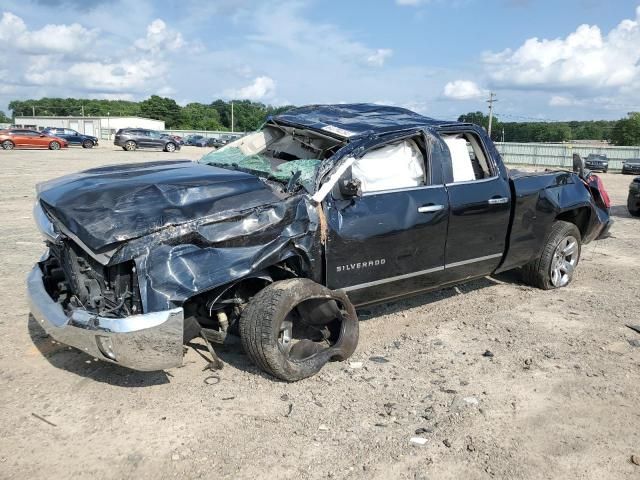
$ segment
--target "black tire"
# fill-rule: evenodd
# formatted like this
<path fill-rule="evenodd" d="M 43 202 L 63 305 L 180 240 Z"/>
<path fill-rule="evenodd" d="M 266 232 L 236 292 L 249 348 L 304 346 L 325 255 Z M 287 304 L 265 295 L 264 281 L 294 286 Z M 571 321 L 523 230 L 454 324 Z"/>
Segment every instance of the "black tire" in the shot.
<path fill-rule="evenodd" d="M 82 147 L 85 148 L 93 148 L 94 144 L 93 141 L 89 140 L 84 140 L 82 144 Z"/>
<path fill-rule="evenodd" d="M 2 142 L 2 148 L 5 150 L 11 150 L 15 148 L 15 144 L 10 140 L 6 140 Z"/>
<path fill-rule="evenodd" d="M 126 151 L 134 151 L 137 149 L 137 145 L 135 141 L 131 140 L 127 141 L 126 141 L 123 147 Z"/>
<path fill-rule="evenodd" d="M 355 310 L 345 295 L 339 292 L 332 292 L 325 287 L 308 279 L 291 279 L 273 283 L 256 294 L 243 312 L 239 322 L 241 340 L 245 351 L 252 361 L 264 371 L 280 379 L 291 382 L 315 375 L 329 360 L 346 360 L 356 349 L 358 337 L 358 322 Z M 288 341 L 285 335 L 289 331 Z"/>
<path fill-rule="evenodd" d="M 568 285 L 572 280 L 579 261 L 581 250 L 581 235 L 579 229 L 572 223 L 558 220 L 553 223 L 540 257 L 532 261 L 523 267 L 523 280 L 529 285 L 546 290 L 560 288 Z M 570 247 L 571 239 L 575 240 L 573 251 Z M 560 256 L 564 257 L 560 263 Z"/>
<path fill-rule="evenodd" d="M 608 168 L 604 169 L 603 168 L 603 173 L 607 173 L 608 172 Z"/>
<path fill-rule="evenodd" d="M 176 146 L 174 143 L 170 142 L 168 142 L 165 146 L 164 150 L 171 153 L 176 151 Z"/>
<path fill-rule="evenodd" d="M 56 141 L 53 141 L 49 143 L 49 149 L 52 150 L 59 150 L 61 147 L 60 143 Z"/>
<path fill-rule="evenodd" d="M 627 201 L 627 207 L 630 214 L 631 215 L 635 217 L 640 217 L 640 208 L 638 200 L 634 199 L 630 194 Z"/>

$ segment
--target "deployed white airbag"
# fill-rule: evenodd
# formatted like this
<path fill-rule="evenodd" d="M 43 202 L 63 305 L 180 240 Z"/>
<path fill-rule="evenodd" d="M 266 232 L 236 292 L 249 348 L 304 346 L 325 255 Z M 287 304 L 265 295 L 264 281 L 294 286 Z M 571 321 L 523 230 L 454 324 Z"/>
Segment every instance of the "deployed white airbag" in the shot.
<path fill-rule="evenodd" d="M 447 145 L 450 151 L 451 157 L 453 176 L 453 182 L 470 181 L 475 180 L 476 178 L 466 139 L 461 136 L 443 136 L 443 140 Z"/>
<path fill-rule="evenodd" d="M 354 161 L 352 168 L 352 176 L 360 180 L 363 192 L 368 192 L 404 188 L 420 186 L 424 184 L 425 175 L 424 168 L 424 158 L 414 140 L 405 140 L 398 143 L 385 146 L 367 153 L 362 157 Z"/>

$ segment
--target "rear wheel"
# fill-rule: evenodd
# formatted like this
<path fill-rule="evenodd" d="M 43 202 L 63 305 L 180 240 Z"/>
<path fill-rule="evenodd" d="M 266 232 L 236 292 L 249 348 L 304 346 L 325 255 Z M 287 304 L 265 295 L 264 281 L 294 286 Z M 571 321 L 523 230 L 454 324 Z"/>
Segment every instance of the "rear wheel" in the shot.
<path fill-rule="evenodd" d="M 2 142 L 2 148 L 6 150 L 10 150 L 14 149 L 15 145 L 11 140 L 6 140 Z"/>
<path fill-rule="evenodd" d="M 256 365 L 269 374 L 286 381 L 295 381 L 315 375 L 329 360 L 346 360 L 355 350 L 358 338 L 358 322 L 355 309 L 344 294 L 334 292 L 308 279 L 291 279 L 273 283 L 256 294 L 243 312 L 240 321 L 240 333 L 243 346 L 246 353 Z"/>
<path fill-rule="evenodd" d="M 56 141 L 53 141 L 49 143 L 49 149 L 52 150 L 59 150 L 61 147 L 60 143 Z"/>
<path fill-rule="evenodd" d="M 136 142 L 131 140 L 126 142 L 123 148 L 127 151 L 132 151 L 136 150 L 137 146 Z"/>
<path fill-rule="evenodd" d="M 176 149 L 176 145 L 173 143 L 170 142 L 165 145 L 165 151 L 168 152 L 174 152 Z"/>
<path fill-rule="evenodd" d="M 82 147 L 85 148 L 93 148 L 94 144 L 93 141 L 89 140 L 84 140 L 82 144 Z"/>
<path fill-rule="evenodd" d="M 563 221 L 555 221 L 548 236 L 541 256 L 523 267 L 523 276 L 526 283 L 546 290 L 559 288 L 567 286 L 572 280 L 579 261 L 581 250 L 581 235 L 576 225 Z"/>

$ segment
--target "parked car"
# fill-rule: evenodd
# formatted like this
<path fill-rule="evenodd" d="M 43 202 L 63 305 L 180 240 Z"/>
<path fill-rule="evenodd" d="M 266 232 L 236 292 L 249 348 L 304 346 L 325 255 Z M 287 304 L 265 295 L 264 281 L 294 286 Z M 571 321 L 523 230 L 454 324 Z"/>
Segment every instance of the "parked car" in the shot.
<path fill-rule="evenodd" d="M 204 136 L 200 135 L 190 135 L 186 137 L 185 141 L 185 145 L 194 146 L 198 142 L 203 139 L 204 139 Z"/>
<path fill-rule="evenodd" d="M 66 128 L 54 128 L 50 127 L 44 129 L 42 132 L 48 135 L 55 136 L 66 140 L 69 145 L 80 145 L 84 148 L 92 148 L 98 145 L 98 137 L 82 134 L 74 130 Z"/>
<path fill-rule="evenodd" d="M 249 358 L 264 371 L 289 382 L 316 374 L 329 360 L 345 360 L 356 350 L 358 338 L 356 307 L 384 302 L 520 267 L 525 282 L 545 290 L 566 287 L 573 279 L 583 245 L 605 234 L 610 224 L 606 192 L 593 173 L 587 182 L 583 171 L 509 172 L 485 130 L 473 124 L 434 120 L 402 108 L 363 104 L 300 107 L 269 119 L 262 129 L 205 155 L 198 163 L 181 161 L 109 166 L 39 184 L 35 216 L 49 252 L 35 265 L 27 280 L 32 314 L 52 337 L 98 358 L 137 370 L 157 370 L 181 365 L 184 342 L 198 336 L 223 342 L 238 334 Z"/>
<path fill-rule="evenodd" d="M 174 139 L 179 145 L 184 145 L 184 141 L 182 137 L 180 136 L 175 135 L 171 135 L 167 134 L 170 138 Z"/>
<path fill-rule="evenodd" d="M 608 173 L 608 159 L 606 155 L 602 154 L 589 154 L 585 160 L 585 167 L 593 171 L 600 171 L 604 173 Z"/>
<path fill-rule="evenodd" d="M 640 157 L 635 159 L 628 159 L 623 162 L 622 170 L 622 174 L 640 174 Z"/>
<path fill-rule="evenodd" d="M 209 147 L 220 148 L 222 147 L 227 143 L 222 140 L 218 138 L 209 138 L 207 141 L 206 146 Z"/>
<path fill-rule="evenodd" d="M 118 130 L 115 135 L 114 144 L 121 147 L 125 150 L 129 151 L 133 151 L 139 148 L 150 148 L 161 149 L 167 152 L 173 152 L 180 149 L 179 143 L 171 137 L 158 131 L 145 129 L 127 128 Z"/>
<path fill-rule="evenodd" d="M 64 139 L 33 130 L 27 129 L 8 129 L 0 131 L 0 144 L 4 150 L 11 150 L 15 148 L 45 148 L 53 150 L 57 150 L 68 147 L 68 142 Z"/>
<path fill-rule="evenodd" d="M 629 187 L 629 191 L 628 195 L 627 204 L 628 210 L 631 215 L 636 217 L 640 216 L 640 177 L 636 177 L 631 183 Z"/>

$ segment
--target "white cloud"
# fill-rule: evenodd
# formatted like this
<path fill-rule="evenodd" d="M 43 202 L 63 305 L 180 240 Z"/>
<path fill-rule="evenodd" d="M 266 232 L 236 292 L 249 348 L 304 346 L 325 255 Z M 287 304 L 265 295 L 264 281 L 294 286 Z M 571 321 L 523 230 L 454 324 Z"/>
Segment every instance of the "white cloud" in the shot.
<path fill-rule="evenodd" d="M 9 12 L 4 12 L 0 21 L 0 41 L 5 47 L 14 48 L 23 53 L 37 54 L 52 53 L 73 53 L 87 48 L 87 44 L 95 38 L 98 32 L 94 30 L 87 29 L 77 23 L 69 25 L 60 25 L 48 24 L 39 30 L 29 31 L 23 19 Z"/>
<path fill-rule="evenodd" d="M 429 0 L 396 0 L 396 4 L 400 6 L 410 6 L 414 7 L 429 3 Z"/>
<path fill-rule="evenodd" d="M 507 49 L 498 53 L 487 52 L 483 56 L 489 76 L 496 85 L 511 88 L 536 88 L 542 90 L 564 89 L 569 88 L 590 91 L 608 89 L 614 90 L 640 81 L 640 7 L 637 7 L 635 20 L 624 20 L 608 33 L 604 35 L 598 26 L 581 25 L 565 38 L 549 39 L 530 38 L 515 50 Z"/>
<path fill-rule="evenodd" d="M 175 51 L 187 45 L 181 33 L 168 28 L 165 22 L 160 19 L 155 19 L 147 26 L 146 37 L 136 40 L 134 44 L 136 48 L 154 53 L 160 53 L 166 51 Z"/>
<path fill-rule="evenodd" d="M 276 84 L 274 80 L 267 76 L 262 76 L 255 78 L 251 84 L 237 90 L 229 90 L 225 92 L 227 97 L 234 99 L 246 99 L 258 101 L 273 98 L 275 92 Z"/>
<path fill-rule="evenodd" d="M 366 58 L 366 63 L 372 66 L 381 67 L 383 66 L 387 58 L 391 57 L 394 52 L 390 49 L 378 49 Z"/>
<path fill-rule="evenodd" d="M 444 88 L 443 95 L 447 98 L 455 100 L 467 100 L 480 98 L 486 95 L 486 91 L 482 90 L 475 82 L 468 80 L 455 80 L 455 81 L 447 83 Z"/>
<path fill-rule="evenodd" d="M 308 57 L 311 51 L 316 62 L 328 59 L 333 62 L 337 59 L 351 63 L 355 61 L 364 66 L 375 67 L 382 67 L 385 61 L 393 52 L 387 48 L 371 48 L 352 38 L 347 29 L 340 28 L 332 24 L 325 24 L 309 20 L 303 16 L 304 3 L 291 1 L 284 1 L 276 5 L 268 4 L 245 13 L 244 17 L 239 17 L 238 22 L 252 26 L 257 30 L 248 37 L 261 47 L 269 46 L 281 48 L 301 57 Z"/>
<path fill-rule="evenodd" d="M 134 62 L 127 61 L 115 63 L 85 62 L 71 64 L 70 68 L 62 69 L 51 68 L 42 63 L 39 68 L 29 69 L 25 74 L 24 78 L 30 85 L 49 86 L 63 86 L 70 84 L 79 89 L 97 92 L 120 92 L 143 91 L 152 79 L 161 78 L 165 71 L 164 65 L 151 60 L 139 59 Z"/>
<path fill-rule="evenodd" d="M 572 106 L 576 104 L 576 100 L 575 99 L 560 95 L 553 95 L 549 101 L 549 105 L 555 107 L 563 107 Z"/>

